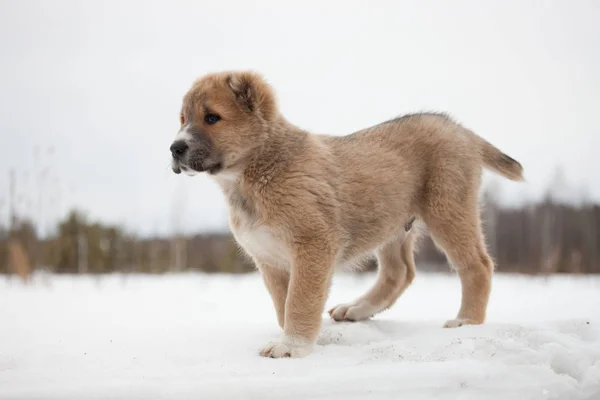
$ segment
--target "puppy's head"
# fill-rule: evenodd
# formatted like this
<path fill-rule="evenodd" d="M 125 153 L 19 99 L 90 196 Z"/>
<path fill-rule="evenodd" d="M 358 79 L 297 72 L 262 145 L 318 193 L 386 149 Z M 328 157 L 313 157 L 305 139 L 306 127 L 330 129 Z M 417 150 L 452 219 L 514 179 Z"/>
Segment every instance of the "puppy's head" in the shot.
<path fill-rule="evenodd" d="M 268 134 L 269 126 L 279 117 L 274 94 L 270 87 L 258 74 L 251 72 L 221 72 L 206 75 L 197 80 L 184 97 L 180 117 L 181 126 L 170 148 L 172 155 L 172 168 L 175 173 L 185 172 L 189 174 L 204 172 L 215 174 L 240 165 L 250 155 L 252 151 L 263 142 Z"/>

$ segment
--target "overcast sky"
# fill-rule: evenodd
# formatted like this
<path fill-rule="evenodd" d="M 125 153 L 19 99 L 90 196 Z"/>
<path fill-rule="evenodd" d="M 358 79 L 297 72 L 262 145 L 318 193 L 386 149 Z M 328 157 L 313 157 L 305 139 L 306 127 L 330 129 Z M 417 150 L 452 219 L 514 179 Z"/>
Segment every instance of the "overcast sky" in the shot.
<path fill-rule="evenodd" d="M 541 197 L 560 165 L 565 173 L 559 195 L 574 202 L 585 196 L 600 202 L 600 117 L 600 3 L 596 1 L 359 1 L 128 1 L 0 0 L 0 204 L 2 221 L 7 220 L 8 170 L 16 168 L 20 213 L 39 213 L 33 147 L 40 146 L 40 168 L 50 165 L 42 192 L 44 219 L 50 221 L 76 205 L 94 218 L 121 223 L 134 230 L 148 234 L 183 230 L 187 232 L 226 228 L 226 207 L 218 187 L 205 176 L 190 177 L 173 174 L 169 168 L 169 145 L 178 129 L 180 99 L 196 77 L 216 70 L 251 68 L 263 73 L 276 89 L 283 114 L 302 128 L 321 133 L 346 134 L 409 111 L 444 110 L 524 164 L 527 184 L 501 181 L 499 201 L 512 204 Z"/>

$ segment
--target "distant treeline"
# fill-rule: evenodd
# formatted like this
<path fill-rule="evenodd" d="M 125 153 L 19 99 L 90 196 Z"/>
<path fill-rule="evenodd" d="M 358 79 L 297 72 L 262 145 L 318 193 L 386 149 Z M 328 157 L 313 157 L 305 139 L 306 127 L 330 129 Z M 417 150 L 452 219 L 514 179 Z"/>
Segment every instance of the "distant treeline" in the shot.
<path fill-rule="evenodd" d="M 20 272 L 40 268 L 58 273 L 96 273 L 129 272 L 158 273 L 189 270 L 209 272 L 242 273 L 254 270 L 252 264 L 239 250 L 231 235 L 222 233 L 150 238 L 142 238 L 125 232 L 122 228 L 89 221 L 83 214 L 73 211 L 55 228 L 56 234 L 44 240 L 38 240 L 35 227 L 31 221 L 14 218 L 11 228 L 0 226 L 0 273 Z M 518 208 L 502 208 L 488 201 L 482 212 L 489 250 L 496 262 L 498 272 L 543 273 L 600 273 L 600 205 L 596 204 L 577 206 L 561 204 L 548 199 L 542 202 Z M 445 258 L 427 237 L 422 243 L 417 258 L 417 263 L 446 270 Z M 376 267 L 375 260 L 365 262 L 368 271 Z"/>

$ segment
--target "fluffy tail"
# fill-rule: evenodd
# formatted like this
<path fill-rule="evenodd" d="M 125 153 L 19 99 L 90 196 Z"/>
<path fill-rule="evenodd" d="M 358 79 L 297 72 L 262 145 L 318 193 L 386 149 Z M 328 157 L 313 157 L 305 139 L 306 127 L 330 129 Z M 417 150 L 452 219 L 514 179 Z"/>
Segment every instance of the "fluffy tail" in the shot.
<path fill-rule="evenodd" d="M 470 132 L 478 146 L 481 154 L 484 165 L 490 169 L 513 181 L 523 181 L 523 167 L 519 162 L 502 152 L 497 148 L 482 138 L 472 132 Z"/>

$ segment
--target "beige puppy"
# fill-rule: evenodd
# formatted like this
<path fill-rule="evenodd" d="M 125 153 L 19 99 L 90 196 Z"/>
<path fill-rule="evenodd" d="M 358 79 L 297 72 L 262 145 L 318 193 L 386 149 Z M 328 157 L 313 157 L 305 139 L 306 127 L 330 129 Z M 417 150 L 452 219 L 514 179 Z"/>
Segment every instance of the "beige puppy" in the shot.
<path fill-rule="evenodd" d="M 282 340 L 263 347 L 259 354 L 270 357 L 300 357 L 311 351 L 318 336 L 334 268 L 352 265 L 363 256 L 375 254 L 380 269 L 375 284 L 366 294 L 352 302 L 334 307 L 329 314 L 337 321 L 354 321 L 366 319 L 390 307 L 413 280 L 415 273 L 413 251 L 418 232 L 412 227 L 415 221 L 425 224 L 437 245 L 443 250 L 458 273 L 462 286 L 462 303 L 456 318 L 445 322 L 446 327 L 484 323 L 494 266 L 486 250 L 479 216 L 478 193 L 483 165 L 512 180 L 522 180 L 522 165 L 483 139 L 443 115 L 431 114 L 407 115 L 346 136 L 314 135 L 291 124 L 279 112 L 273 91 L 260 76 L 252 72 L 222 72 L 207 75 L 196 81 L 183 99 L 180 130 L 171 147 L 173 172 L 208 172 L 222 188 L 229 205 L 231 229 L 237 241 L 253 259 L 272 298 L 279 323 L 285 333 Z"/>

